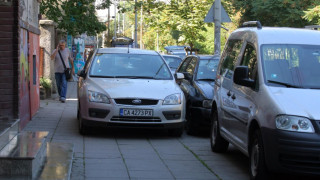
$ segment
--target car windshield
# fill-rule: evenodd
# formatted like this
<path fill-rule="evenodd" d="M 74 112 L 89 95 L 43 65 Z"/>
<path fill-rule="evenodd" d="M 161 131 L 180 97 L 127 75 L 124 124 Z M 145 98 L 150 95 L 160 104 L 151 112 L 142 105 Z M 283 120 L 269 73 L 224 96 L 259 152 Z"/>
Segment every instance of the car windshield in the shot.
<path fill-rule="evenodd" d="M 177 57 L 167 56 L 163 56 L 165 60 L 169 66 L 170 68 L 177 69 L 180 64 L 182 60 L 181 58 Z"/>
<path fill-rule="evenodd" d="M 196 79 L 199 80 L 215 80 L 216 78 L 216 71 L 219 63 L 219 59 L 206 59 L 204 60 L 200 60 L 199 63 Z"/>
<path fill-rule="evenodd" d="M 162 56 L 154 55 L 128 54 L 107 54 L 101 53 L 96 55 L 92 63 L 90 73 L 89 75 L 92 77 L 100 77 L 104 78 L 106 77 L 113 78 L 111 77 L 118 78 L 131 78 L 164 79 L 173 79 L 170 71 L 161 57 Z"/>
<path fill-rule="evenodd" d="M 290 87 L 297 88 L 309 88 L 320 89 L 320 45 L 295 45 L 285 44 L 281 45 L 276 45 L 262 45 L 262 54 L 261 54 L 263 62 L 264 77 L 266 81 L 269 85 Z"/>

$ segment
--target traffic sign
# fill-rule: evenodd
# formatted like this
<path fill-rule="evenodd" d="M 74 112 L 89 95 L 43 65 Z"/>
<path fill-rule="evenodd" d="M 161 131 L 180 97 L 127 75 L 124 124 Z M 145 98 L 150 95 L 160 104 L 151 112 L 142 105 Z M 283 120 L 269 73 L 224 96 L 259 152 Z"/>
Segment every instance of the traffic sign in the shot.
<path fill-rule="evenodd" d="M 214 14 L 215 2 L 214 2 L 206 16 L 204 20 L 204 22 L 208 23 L 213 22 L 214 22 L 215 17 L 214 17 L 215 15 Z M 225 10 L 221 4 L 221 22 L 232 22 L 230 18 Z"/>

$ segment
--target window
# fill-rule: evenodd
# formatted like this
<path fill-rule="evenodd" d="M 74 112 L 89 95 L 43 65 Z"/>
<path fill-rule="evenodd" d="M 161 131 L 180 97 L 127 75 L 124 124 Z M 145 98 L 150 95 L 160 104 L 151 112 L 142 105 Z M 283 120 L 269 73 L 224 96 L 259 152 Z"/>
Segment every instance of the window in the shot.
<path fill-rule="evenodd" d="M 229 78 L 231 78 L 234 70 L 237 59 L 241 49 L 242 42 L 239 40 L 232 40 L 231 42 L 230 40 L 226 48 L 225 53 L 221 56 L 223 56 L 222 59 L 220 71 L 220 75 L 224 75 Z"/>
<path fill-rule="evenodd" d="M 197 58 L 193 57 L 189 64 L 188 65 L 186 69 L 186 73 L 187 72 L 192 75 L 194 74 L 194 70 L 197 64 Z"/>
<path fill-rule="evenodd" d="M 255 48 L 252 45 L 248 44 L 247 45 L 245 49 L 242 61 L 240 65 L 243 66 L 248 66 L 249 70 L 249 78 L 253 80 L 255 80 L 256 77 L 257 57 Z"/>
<path fill-rule="evenodd" d="M 191 60 L 191 57 L 188 58 L 183 62 L 178 71 L 179 72 L 181 73 L 186 72 L 187 65 L 188 65 Z"/>

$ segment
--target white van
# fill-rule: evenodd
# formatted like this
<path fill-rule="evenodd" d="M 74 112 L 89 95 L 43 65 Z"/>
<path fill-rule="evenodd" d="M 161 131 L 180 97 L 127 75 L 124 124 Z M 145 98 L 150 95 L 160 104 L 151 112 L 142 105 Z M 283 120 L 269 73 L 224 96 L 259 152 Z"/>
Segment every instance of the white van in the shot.
<path fill-rule="evenodd" d="M 212 109 L 211 147 L 213 152 L 226 152 L 229 142 L 249 157 L 250 165 L 250 179 L 264 179 L 268 177 L 268 172 L 291 173 L 298 173 L 319 176 L 320 172 L 320 31 L 314 30 L 291 28 L 276 28 L 262 27 L 259 21 L 250 21 L 243 25 L 256 25 L 256 27 L 248 27 L 240 28 L 231 34 L 226 45 L 220 60 L 214 90 L 214 95 Z"/>

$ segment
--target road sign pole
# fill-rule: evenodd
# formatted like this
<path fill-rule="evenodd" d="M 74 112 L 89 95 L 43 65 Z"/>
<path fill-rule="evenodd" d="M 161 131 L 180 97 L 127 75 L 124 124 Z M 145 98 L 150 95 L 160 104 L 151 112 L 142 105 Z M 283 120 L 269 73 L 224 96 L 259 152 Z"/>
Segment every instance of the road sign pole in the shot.
<path fill-rule="evenodd" d="M 220 33 L 221 25 L 221 0 L 215 0 L 214 6 L 215 4 L 214 11 L 214 19 L 215 29 L 214 34 L 215 32 L 214 41 L 214 54 L 216 54 L 220 55 L 221 49 L 221 31 Z"/>

